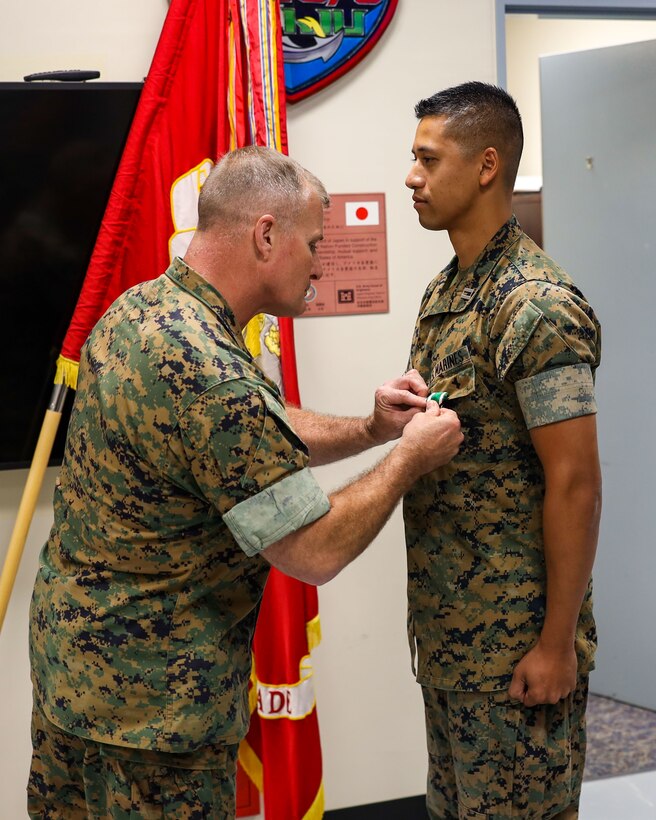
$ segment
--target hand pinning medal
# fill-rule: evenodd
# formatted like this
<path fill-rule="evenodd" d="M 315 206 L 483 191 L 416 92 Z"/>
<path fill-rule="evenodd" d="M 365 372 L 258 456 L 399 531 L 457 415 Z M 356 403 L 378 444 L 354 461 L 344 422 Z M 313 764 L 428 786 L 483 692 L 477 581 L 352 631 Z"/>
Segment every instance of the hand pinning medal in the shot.
<path fill-rule="evenodd" d="M 432 393 L 428 396 L 427 401 L 436 401 L 441 408 L 444 403 L 448 398 L 448 393 L 444 391 L 436 392 Z"/>

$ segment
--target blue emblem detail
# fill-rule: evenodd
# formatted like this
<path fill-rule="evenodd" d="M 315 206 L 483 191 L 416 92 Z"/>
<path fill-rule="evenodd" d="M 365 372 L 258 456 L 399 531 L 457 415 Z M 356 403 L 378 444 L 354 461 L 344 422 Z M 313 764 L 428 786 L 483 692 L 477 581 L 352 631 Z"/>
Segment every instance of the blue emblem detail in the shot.
<path fill-rule="evenodd" d="M 354 66 L 373 47 L 387 27 L 396 8 L 398 0 L 281 0 L 282 38 L 283 45 L 286 95 L 289 102 L 294 102 L 307 96 L 324 87 Z"/>

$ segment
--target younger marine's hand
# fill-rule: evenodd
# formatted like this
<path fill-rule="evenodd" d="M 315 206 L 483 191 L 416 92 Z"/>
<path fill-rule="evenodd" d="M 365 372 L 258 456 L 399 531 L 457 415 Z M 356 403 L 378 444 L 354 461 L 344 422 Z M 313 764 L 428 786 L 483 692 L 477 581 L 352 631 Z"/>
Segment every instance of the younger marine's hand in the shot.
<path fill-rule="evenodd" d="M 522 659 L 515 668 L 508 694 L 512 699 L 521 701 L 527 707 L 543 704 L 554 704 L 566 697 L 573 691 L 576 685 L 577 659 L 573 645 L 565 651 L 558 652 L 546 648 L 538 642 Z"/>

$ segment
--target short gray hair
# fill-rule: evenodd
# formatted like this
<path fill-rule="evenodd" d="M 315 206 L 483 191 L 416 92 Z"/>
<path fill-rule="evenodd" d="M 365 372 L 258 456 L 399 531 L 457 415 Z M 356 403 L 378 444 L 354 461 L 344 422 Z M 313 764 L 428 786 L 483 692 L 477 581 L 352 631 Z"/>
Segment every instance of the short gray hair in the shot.
<path fill-rule="evenodd" d="M 264 213 L 270 213 L 278 218 L 283 225 L 292 220 L 306 206 L 308 197 L 316 192 L 325 208 L 329 203 L 329 197 L 321 181 L 294 160 L 272 149 L 258 146 L 248 146 L 227 153 L 219 160 L 206 179 L 201 189 L 198 206 L 198 231 L 205 231 L 219 226 L 233 232 L 250 219 Z"/>

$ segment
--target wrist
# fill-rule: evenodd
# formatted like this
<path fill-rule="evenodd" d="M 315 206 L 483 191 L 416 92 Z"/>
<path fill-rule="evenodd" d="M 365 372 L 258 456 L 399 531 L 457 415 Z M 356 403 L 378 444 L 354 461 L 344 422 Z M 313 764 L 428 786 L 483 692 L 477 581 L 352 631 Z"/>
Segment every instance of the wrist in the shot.
<path fill-rule="evenodd" d="M 375 413 L 372 413 L 363 419 L 363 434 L 368 443 L 368 447 L 377 446 L 386 442 L 386 438 L 380 436 L 377 427 Z"/>
<path fill-rule="evenodd" d="M 538 641 L 541 648 L 551 654 L 558 654 L 565 655 L 571 653 L 575 648 L 575 632 L 570 632 L 553 634 L 547 629 L 543 629 Z"/>
<path fill-rule="evenodd" d="M 393 447 L 390 451 L 387 457 L 387 461 L 392 465 L 395 473 L 401 486 L 401 493 L 404 494 L 409 490 L 426 471 L 420 465 L 421 461 L 420 454 L 414 446 L 401 438 Z"/>

